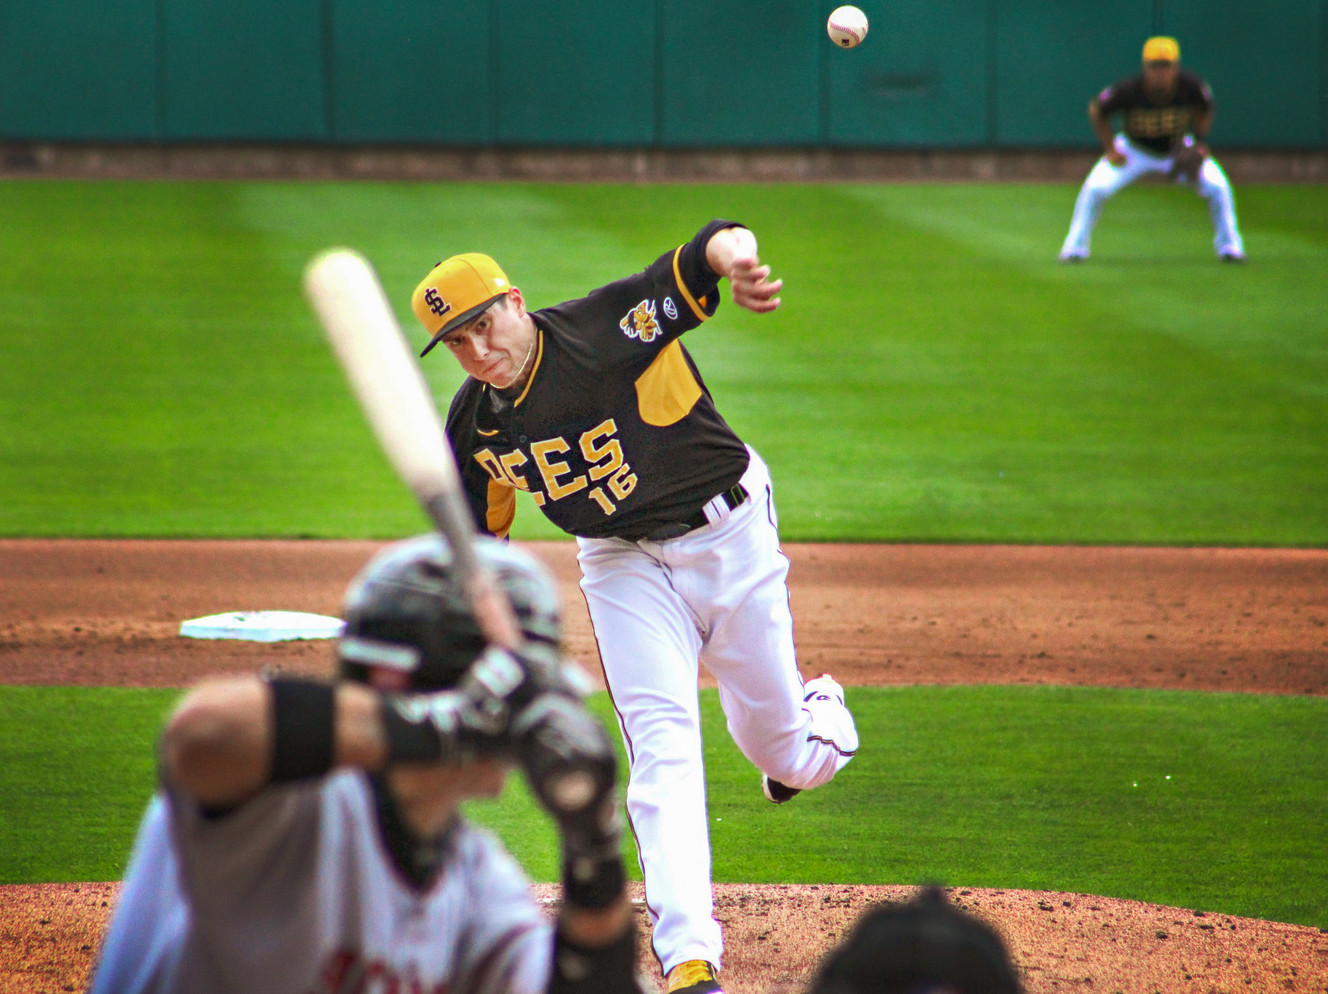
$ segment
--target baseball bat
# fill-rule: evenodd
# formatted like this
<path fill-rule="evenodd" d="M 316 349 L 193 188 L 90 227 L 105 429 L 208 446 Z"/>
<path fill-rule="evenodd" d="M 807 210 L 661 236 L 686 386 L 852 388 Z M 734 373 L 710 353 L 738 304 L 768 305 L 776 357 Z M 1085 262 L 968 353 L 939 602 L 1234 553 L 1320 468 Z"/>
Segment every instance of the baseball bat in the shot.
<path fill-rule="evenodd" d="M 370 263 L 360 254 L 348 248 L 331 248 L 317 255 L 304 272 L 304 292 L 323 326 L 335 354 L 366 417 L 390 463 L 449 544 L 460 580 L 482 633 L 491 642 L 514 649 L 521 639 L 512 608 L 495 575 L 479 560 L 473 545 L 474 529 L 454 457 L 426 383 Z"/>

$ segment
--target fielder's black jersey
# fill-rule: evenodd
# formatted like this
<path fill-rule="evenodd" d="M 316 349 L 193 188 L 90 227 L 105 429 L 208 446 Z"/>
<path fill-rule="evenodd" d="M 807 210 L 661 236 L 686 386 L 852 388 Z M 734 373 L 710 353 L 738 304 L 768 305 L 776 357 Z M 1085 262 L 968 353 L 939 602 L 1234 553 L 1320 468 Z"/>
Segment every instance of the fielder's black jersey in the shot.
<path fill-rule="evenodd" d="M 689 242 L 663 255 L 644 271 L 557 306 L 530 312 L 537 328 L 535 365 L 526 386 L 516 398 L 469 377 L 452 400 L 446 427 L 479 529 L 505 537 L 515 515 L 515 490 L 526 490 L 552 522 L 574 536 L 641 538 L 665 524 L 682 521 L 738 482 L 750 461 L 746 447 L 719 414 L 692 359 L 678 338 L 710 317 L 718 306 L 718 278 L 704 257 L 709 238 L 733 222 L 711 221 Z"/>
<path fill-rule="evenodd" d="M 1169 154 L 1183 136 L 1192 131 L 1194 117 L 1212 107 L 1213 100 L 1210 88 L 1198 75 L 1185 70 L 1180 70 L 1173 94 L 1164 103 L 1156 103 L 1146 92 L 1142 73 L 1127 77 L 1104 89 L 1097 97 L 1098 110 L 1104 119 L 1120 112 L 1123 116 L 1123 131 L 1132 142 L 1163 154 Z"/>

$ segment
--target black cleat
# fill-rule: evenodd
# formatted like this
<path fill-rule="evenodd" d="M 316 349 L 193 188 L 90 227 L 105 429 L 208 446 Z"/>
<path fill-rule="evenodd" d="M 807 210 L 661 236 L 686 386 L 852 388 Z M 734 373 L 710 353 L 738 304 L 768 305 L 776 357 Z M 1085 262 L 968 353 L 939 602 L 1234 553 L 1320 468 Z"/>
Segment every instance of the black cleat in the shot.
<path fill-rule="evenodd" d="M 790 787 L 763 774 L 762 779 L 762 788 L 765 798 L 776 804 L 783 804 L 801 792 L 799 788 Z"/>

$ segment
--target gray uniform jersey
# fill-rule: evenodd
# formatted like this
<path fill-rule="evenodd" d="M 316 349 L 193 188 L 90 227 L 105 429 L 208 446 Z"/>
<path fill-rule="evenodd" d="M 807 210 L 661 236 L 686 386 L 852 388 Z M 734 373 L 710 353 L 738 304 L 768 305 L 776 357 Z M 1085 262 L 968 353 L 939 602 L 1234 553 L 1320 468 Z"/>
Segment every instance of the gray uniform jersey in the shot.
<path fill-rule="evenodd" d="M 96 994 L 151 992 L 313 994 L 356 991 L 365 994 L 535 994 L 546 989 L 551 968 L 552 926 L 540 913 L 521 869 L 491 835 L 460 820 L 451 835 L 449 855 L 432 885 L 422 891 L 409 883 L 391 860 L 377 818 L 372 787 L 359 771 L 343 771 L 319 780 L 271 788 L 227 816 L 208 820 L 190 803 L 164 793 L 155 797 L 146 813 L 90 990 Z"/>

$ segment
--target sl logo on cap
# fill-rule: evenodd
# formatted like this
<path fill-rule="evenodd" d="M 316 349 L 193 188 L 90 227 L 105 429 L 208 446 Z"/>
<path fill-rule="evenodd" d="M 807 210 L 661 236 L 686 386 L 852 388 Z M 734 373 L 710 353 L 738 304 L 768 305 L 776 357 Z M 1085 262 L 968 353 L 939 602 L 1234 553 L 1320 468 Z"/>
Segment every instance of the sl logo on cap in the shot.
<path fill-rule="evenodd" d="M 440 317 L 452 310 L 451 305 L 445 302 L 435 288 L 430 287 L 424 294 L 423 298 L 431 313 Z"/>
<path fill-rule="evenodd" d="M 654 300 L 647 299 L 640 302 L 626 315 L 619 322 L 621 330 L 628 338 L 635 338 L 645 343 L 652 341 L 661 331 L 658 324 Z"/>

